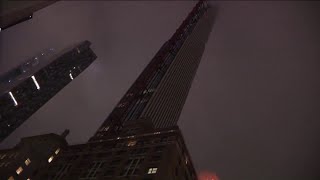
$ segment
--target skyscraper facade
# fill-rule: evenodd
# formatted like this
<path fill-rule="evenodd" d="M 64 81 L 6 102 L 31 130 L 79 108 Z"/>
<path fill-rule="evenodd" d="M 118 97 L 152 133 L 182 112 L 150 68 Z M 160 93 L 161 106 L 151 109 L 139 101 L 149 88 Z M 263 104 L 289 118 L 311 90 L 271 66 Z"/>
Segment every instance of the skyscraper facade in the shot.
<path fill-rule="evenodd" d="M 30 59 L 18 67 L 6 73 L 0 77 L 0 142 L 10 134 L 48 101 L 64 87 L 80 74 L 83 71 L 96 59 L 96 56 L 90 48 L 91 43 L 89 41 L 85 41 L 65 49 L 59 53 L 55 53 L 53 49 L 49 49 Z"/>
<path fill-rule="evenodd" d="M 204 1 L 199 1 L 171 38 L 164 44 L 107 118 L 102 125 L 87 143 L 59 147 L 59 155 L 51 150 L 51 154 L 47 154 L 48 162 L 32 173 L 30 179 L 35 180 L 41 179 L 56 180 L 128 180 L 179 180 L 183 179 L 196 180 L 197 176 L 193 164 L 177 122 L 198 66 L 213 23 L 214 10 Z M 9 177 L 18 180 L 22 175 L 12 171 Z"/>
<path fill-rule="evenodd" d="M 209 7 L 206 2 L 200 1 L 193 9 L 188 16 L 170 39 L 166 41 L 151 61 L 137 79 L 120 101 L 90 141 L 94 141 L 102 139 L 106 136 L 119 132 L 124 125 L 129 122 L 144 119 L 152 122 L 153 128 L 163 128 L 175 126 L 178 120 L 184 104 L 202 55 L 213 23 L 214 13 L 212 7 Z"/>

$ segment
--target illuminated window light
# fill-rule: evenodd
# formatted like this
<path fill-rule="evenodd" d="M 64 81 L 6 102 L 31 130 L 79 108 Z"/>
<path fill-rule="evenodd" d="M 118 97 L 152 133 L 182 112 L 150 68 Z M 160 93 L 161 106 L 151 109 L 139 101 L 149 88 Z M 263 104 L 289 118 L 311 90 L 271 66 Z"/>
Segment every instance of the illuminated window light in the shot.
<path fill-rule="evenodd" d="M 55 154 L 58 154 L 60 152 L 60 148 L 58 148 L 55 152 Z"/>
<path fill-rule="evenodd" d="M 72 81 L 74 79 L 71 73 L 69 73 L 69 76 Z"/>
<path fill-rule="evenodd" d="M 157 172 L 157 168 L 149 168 L 148 173 L 149 174 L 155 174 Z"/>
<path fill-rule="evenodd" d="M 8 180 L 14 180 L 14 177 L 12 176 L 10 176 Z"/>
<path fill-rule="evenodd" d="M 23 171 L 23 168 L 20 166 L 16 171 L 16 172 L 18 175 L 22 173 L 21 172 Z"/>
<path fill-rule="evenodd" d="M 9 94 L 14 103 L 14 106 L 17 106 L 18 104 L 15 98 L 12 93 L 13 92 L 9 92 Z"/>
<path fill-rule="evenodd" d="M 29 158 L 25 160 L 25 165 L 28 166 L 31 162 L 31 160 Z"/>
<path fill-rule="evenodd" d="M 51 163 L 54 157 L 52 156 L 48 159 L 48 163 Z"/>
<path fill-rule="evenodd" d="M 32 180 L 29 178 L 27 178 L 27 180 Z"/>
<path fill-rule="evenodd" d="M 128 145 L 126 146 L 132 146 L 136 145 L 137 141 L 132 141 L 128 142 Z"/>
<path fill-rule="evenodd" d="M 40 87 L 35 77 L 33 76 L 31 76 L 31 77 L 33 81 L 36 86 L 36 87 L 39 91 Z"/>

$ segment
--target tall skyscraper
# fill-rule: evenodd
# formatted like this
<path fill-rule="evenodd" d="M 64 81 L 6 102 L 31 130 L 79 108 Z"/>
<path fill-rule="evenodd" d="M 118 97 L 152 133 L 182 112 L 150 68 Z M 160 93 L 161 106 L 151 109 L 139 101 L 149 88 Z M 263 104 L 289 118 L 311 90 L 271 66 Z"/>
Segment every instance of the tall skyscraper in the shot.
<path fill-rule="evenodd" d="M 120 101 L 116 107 L 90 140 L 84 144 L 56 147 L 60 149 L 58 155 L 53 148 L 47 156 L 48 160 L 47 164 L 40 167 L 29 176 L 33 180 L 40 180 L 44 179 L 53 180 L 128 180 L 163 180 L 178 179 L 197 180 L 197 175 L 177 122 L 199 63 L 213 23 L 214 11 L 205 1 L 199 1 L 172 37 L 166 42 Z M 21 162 L 7 175 L 10 180 L 18 179 L 22 176 L 20 167 L 27 170 L 27 166 Z"/>
<path fill-rule="evenodd" d="M 200 1 L 194 8 L 169 40 L 165 42 L 158 52 L 137 79 L 120 101 L 90 141 L 94 141 L 102 139 L 106 136 L 118 133 L 126 123 L 142 119 L 144 119 L 151 122 L 154 128 L 163 128 L 175 126 L 178 120 L 190 88 L 193 79 L 202 56 L 213 23 L 214 13 L 213 9 L 207 6 L 206 2 Z"/>
<path fill-rule="evenodd" d="M 64 87 L 80 74 L 83 71 L 96 59 L 96 56 L 90 48 L 91 43 L 88 41 L 84 41 L 68 48 L 56 54 L 53 49 L 49 49 L 28 60 L 23 64 L 0 77 L 0 142 L 10 134 L 48 101 Z"/>

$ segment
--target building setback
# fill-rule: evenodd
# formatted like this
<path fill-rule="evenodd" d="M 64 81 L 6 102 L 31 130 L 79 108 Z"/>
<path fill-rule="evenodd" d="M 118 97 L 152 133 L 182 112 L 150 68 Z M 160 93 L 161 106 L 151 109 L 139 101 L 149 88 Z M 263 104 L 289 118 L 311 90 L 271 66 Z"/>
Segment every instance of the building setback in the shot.
<path fill-rule="evenodd" d="M 177 122 L 184 104 L 194 76 L 204 50 L 213 23 L 214 9 L 204 1 L 199 1 L 175 33 L 160 49 L 104 122 L 93 136 L 87 143 L 60 147 L 58 154 L 52 153 L 47 155 L 48 162 L 32 173 L 32 180 L 129 180 L 197 180 L 197 175 L 192 162 Z M 20 175 L 13 170 L 9 177 L 13 180 L 20 179 Z"/>
<path fill-rule="evenodd" d="M 52 48 L 42 52 L 37 56 L 33 57 L 23 64 L 0 77 L 0 142 L 4 139 L 17 128 L 48 101 L 82 72 L 96 59 L 96 56 L 90 48 L 91 43 L 88 41 L 84 41 L 63 50 L 59 53 L 54 53 Z"/>

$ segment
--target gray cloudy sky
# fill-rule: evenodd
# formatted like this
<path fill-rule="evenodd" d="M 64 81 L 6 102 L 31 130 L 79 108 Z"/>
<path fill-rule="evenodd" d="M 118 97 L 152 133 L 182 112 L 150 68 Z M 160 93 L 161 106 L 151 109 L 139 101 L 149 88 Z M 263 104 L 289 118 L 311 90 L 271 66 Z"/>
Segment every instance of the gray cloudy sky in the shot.
<path fill-rule="evenodd" d="M 217 3 L 220 10 L 188 98 L 179 122 L 197 171 L 215 171 L 221 180 L 263 180 L 268 179 L 287 180 L 304 179 L 311 180 L 320 178 L 320 148 L 319 144 L 320 126 L 320 69 L 320 29 L 319 22 L 320 2 L 299 2 L 295 1 L 271 2 L 222 1 Z M 157 2 L 145 1 L 97 1 L 93 2 L 77 1 L 56 3 L 36 13 L 31 21 L 20 24 L 0 33 L 0 72 L 7 70 L 48 47 L 62 48 L 75 42 L 87 39 L 92 42 L 92 48 L 99 58 L 89 68 L 59 93 L 13 133 L 0 145 L 1 148 L 13 147 L 21 137 L 53 132 L 60 133 L 67 128 L 71 130 L 68 140 L 70 144 L 83 143 L 88 140 L 160 47 L 175 31 L 195 3 L 190 1 Z"/>

